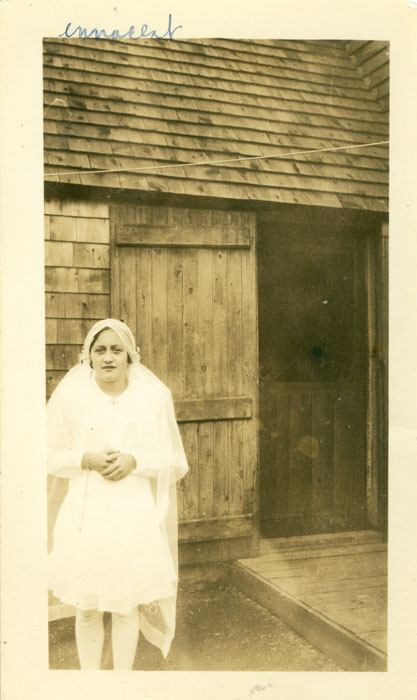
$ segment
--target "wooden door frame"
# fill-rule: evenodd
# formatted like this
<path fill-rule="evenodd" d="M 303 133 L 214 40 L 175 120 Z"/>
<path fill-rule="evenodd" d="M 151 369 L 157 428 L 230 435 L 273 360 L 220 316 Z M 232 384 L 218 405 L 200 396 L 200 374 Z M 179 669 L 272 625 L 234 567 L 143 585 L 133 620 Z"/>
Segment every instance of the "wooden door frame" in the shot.
<path fill-rule="evenodd" d="M 388 319 L 388 220 L 384 217 L 367 237 L 366 252 L 367 337 L 368 357 L 367 406 L 367 518 L 371 527 L 382 532 L 386 535 L 387 531 L 388 491 Z"/>

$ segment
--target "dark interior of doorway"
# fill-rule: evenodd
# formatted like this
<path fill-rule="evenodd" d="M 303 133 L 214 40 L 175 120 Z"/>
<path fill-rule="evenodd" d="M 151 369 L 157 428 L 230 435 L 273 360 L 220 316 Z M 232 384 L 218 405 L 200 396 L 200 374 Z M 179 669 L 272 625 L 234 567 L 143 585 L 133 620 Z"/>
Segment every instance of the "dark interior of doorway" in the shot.
<path fill-rule="evenodd" d="M 311 221 L 278 220 L 261 224 L 257 231 L 258 280 L 260 406 L 260 526 L 263 537 L 278 537 L 364 529 L 368 527 L 366 512 L 367 339 L 364 238 L 363 231 L 346 222 L 338 227 L 324 216 Z"/>

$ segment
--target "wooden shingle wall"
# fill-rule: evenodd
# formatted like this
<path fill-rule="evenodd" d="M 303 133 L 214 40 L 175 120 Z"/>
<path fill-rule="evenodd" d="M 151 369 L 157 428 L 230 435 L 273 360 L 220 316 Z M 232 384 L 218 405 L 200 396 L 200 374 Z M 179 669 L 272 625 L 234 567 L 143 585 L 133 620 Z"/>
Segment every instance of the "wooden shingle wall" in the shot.
<path fill-rule="evenodd" d="M 367 81 L 370 87 L 375 90 L 381 104 L 384 110 L 389 110 L 389 42 L 385 41 L 348 41 L 346 48 L 356 63 L 360 71 Z"/>
<path fill-rule="evenodd" d="M 350 42 L 290 41 L 245 41 L 214 39 L 160 41 L 72 40 L 47 39 L 44 43 L 45 167 L 47 181 L 152 192 L 268 202 L 386 211 L 388 206 L 388 145 L 356 146 L 384 142 L 388 139 L 387 115 L 363 71 L 366 64 L 376 83 L 379 68 L 371 72 L 371 63 L 378 58 L 364 56 L 379 42 L 370 42 L 350 55 Z M 362 50 L 363 60 L 359 68 L 357 59 Z"/>
<path fill-rule="evenodd" d="M 90 326 L 98 319 L 108 317 L 110 313 L 109 230 L 108 205 L 84 201 L 58 200 L 49 200 L 45 204 L 46 344 L 47 396 L 51 394 L 56 385 L 68 369 L 77 363 L 83 340 Z"/>

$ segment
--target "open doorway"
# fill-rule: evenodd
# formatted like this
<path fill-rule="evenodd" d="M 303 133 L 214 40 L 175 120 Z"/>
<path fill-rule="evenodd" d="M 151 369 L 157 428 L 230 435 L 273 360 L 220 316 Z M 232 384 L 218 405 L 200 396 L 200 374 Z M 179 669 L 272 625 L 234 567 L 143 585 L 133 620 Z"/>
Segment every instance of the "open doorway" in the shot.
<path fill-rule="evenodd" d="M 346 220 L 337 227 L 325 212 L 320 219 L 295 223 L 289 218 L 259 224 L 257 249 L 258 255 L 260 400 L 260 512 L 261 534 L 266 538 L 363 529 L 367 528 L 367 362 L 368 356 L 365 263 L 366 230 Z"/>

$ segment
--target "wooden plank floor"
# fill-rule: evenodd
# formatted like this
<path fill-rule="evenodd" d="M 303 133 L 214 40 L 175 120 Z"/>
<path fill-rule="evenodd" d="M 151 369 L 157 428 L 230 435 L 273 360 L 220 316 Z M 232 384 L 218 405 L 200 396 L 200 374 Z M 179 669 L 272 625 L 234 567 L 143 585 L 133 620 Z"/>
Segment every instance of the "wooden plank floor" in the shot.
<path fill-rule="evenodd" d="M 358 650 L 361 645 L 368 660 L 374 650 L 376 659 L 380 658 L 382 666 L 387 649 L 387 548 L 378 532 L 367 531 L 355 533 L 291 538 L 262 541 L 260 557 L 239 560 L 238 566 L 253 576 L 260 585 L 268 584 L 269 600 L 272 588 L 286 603 L 291 602 L 303 608 L 303 612 L 320 619 L 321 631 L 317 638 L 320 644 L 320 634 L 327 634 L 322 623 L 327 623 L 329 630 L 345 636 L 351 646 L 356 643 Z M 311 621 L 305 613 L 302 617 L 311 631 Z M 294 619 L 301 619 L 299 615 L 293 615 Z"/>

